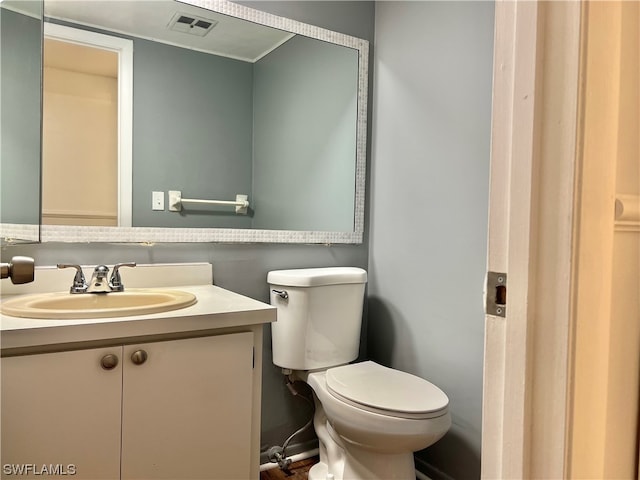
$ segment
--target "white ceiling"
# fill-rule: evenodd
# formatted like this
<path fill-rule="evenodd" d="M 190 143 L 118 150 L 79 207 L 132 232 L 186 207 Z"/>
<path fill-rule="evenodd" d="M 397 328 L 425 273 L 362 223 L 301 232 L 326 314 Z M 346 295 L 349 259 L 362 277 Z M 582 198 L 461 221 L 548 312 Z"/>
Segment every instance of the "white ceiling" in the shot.
<path fill-rule="evenodd" d="M 44 16 L 161 42 L 246 61 L 254 62 L 293 36 L 293 34 L 171 0 L 44 0 Z M 167 26 L 176 13 L 199 16 L 219 22 L 204 38 L 180 32 L 169 30 Z"/>

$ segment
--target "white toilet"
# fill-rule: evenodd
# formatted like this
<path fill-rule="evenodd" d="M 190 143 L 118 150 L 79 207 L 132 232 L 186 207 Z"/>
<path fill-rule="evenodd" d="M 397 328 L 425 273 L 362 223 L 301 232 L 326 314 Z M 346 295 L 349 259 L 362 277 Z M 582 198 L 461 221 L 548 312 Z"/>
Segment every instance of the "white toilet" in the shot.
<path fill-rule="evenodd" d="M 273 271 L 268 274 L 271 302 L 277 309 L 277 322 L 272 324 L 273 363 L 285 369 L 292 370 L 297 377 L 307 382 L 313 390 L 316 406 L 314 425 L 320 444 L 320 462 L 309 471 L 309 480 L 378 479 L 416 479 L 413 453 L 436 442 L 447 432 L 451 424 L 447 396 L 436 386 L 421 378 L 368 361 L 354 364 L 347 364 L 358 357 L 364 290 L 368 275 L 364 269 L 348 267 L 330 267 Z"/>

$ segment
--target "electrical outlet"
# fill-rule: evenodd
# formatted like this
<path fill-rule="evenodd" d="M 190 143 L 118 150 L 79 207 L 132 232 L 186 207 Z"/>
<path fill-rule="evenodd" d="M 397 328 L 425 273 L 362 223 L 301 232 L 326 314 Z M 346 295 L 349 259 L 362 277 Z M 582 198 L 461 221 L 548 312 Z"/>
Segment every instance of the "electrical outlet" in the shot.
<path fill-rule="evenodd" d="M 163 211 L 164 211 L 165 207 L 164 206 L 164 192 L 160 191 L 155 191 L 153 192 L 152 193 L 152 210 Z"/>

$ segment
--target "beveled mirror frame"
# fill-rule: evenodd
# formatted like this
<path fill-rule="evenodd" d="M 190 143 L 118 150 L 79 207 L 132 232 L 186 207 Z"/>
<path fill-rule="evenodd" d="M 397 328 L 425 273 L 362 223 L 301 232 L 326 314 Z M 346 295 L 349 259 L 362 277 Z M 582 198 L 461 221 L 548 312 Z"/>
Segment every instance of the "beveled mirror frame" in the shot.
<path fill-rule="evenodd" d="M 257 10 L 225 0 L 180 0 L 181 2 L 253 22 L 354 49 L 358 51 L 358 91 L 357 108 L 355 190 L 354 207 L 354 230 L 349 232 L 277 230 L 215 228 L 167 228 L 145 227 L 98 227 L 76 226 L 41 225 L 41 242 L 110 242 L 133 243 L 176 242 L 266 243 L 344 244 L 359 244 L 363 242 L 364 224 L 366 160 L 367 128 L 368 72 L 369 45 L 368 41 Z"/>

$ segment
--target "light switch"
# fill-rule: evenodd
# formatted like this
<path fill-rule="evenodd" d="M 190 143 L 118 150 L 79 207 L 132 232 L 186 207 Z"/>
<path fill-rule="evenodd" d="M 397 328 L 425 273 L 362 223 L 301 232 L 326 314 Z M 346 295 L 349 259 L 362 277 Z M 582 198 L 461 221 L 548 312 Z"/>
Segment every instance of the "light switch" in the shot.
<path fill-rule="evenodd" d="M 164 211 L 164 192 L 160 191 L 153 191 L 152 194 L 152 210 L 163 211 Z"/>

